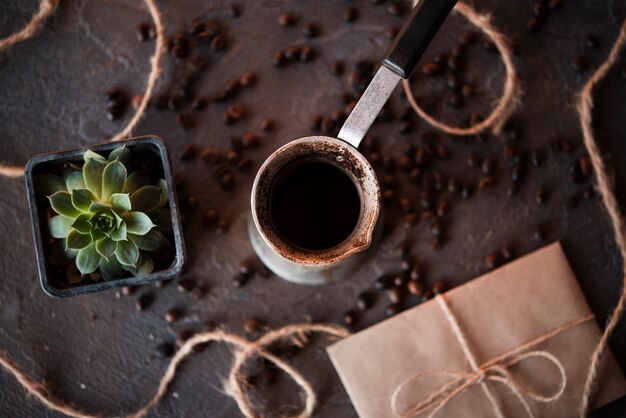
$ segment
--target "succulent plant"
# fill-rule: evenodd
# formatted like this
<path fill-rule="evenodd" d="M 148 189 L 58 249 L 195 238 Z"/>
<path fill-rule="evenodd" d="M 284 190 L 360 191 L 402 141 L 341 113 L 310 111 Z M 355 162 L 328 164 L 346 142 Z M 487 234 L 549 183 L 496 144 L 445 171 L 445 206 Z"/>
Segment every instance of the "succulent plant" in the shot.
<path fill-rule="evenodd" d="M 67 259 L 75 259 L 74 264 L 80 274 L 71 275 L 68 268 L 68 281 L 73 282 L 80 281 L 80 275 L 85 275 L 98 271 L 104 280 L 114 279 L 126 271 L 136 276 L 148 274 L 154 269 L 154 263 L 149 253 L 158 249 L 165 238 L 159 231 L 171 229 L 171 218 L 169 209 L 165 207 L 168 201 L 166 182 L 161 179 L 157 185 L 150 185 L 148 177 L 139 171 L 129 174 L 126 165 L 130 158 L 130 150 L 121 146 L 113 150 L 107 158 L 89 150 L 85 152 L 83 168 L 65 169 L 61 176 L 47 173 L 38 175 L 35 179 L 37 189 L 48 197 L 51 208 L 57 214 L 49 219 L 48 228 L 50 236 L 58 240 L 60 251 Z"/>

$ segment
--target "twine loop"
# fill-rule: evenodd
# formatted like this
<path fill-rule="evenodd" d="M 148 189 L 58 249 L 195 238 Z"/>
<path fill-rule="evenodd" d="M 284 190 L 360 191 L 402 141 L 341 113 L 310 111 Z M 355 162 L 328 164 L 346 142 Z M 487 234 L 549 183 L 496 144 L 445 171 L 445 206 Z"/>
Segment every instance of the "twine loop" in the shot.
<path fill-rule="evenodd" d="M 475 135 L 490 129 L 496 134 L 500 131 L 502 127 L 515 110 L 519 103 L 522 95 L 522 90 L 513 61 L 513 55 L 508 39 L 491 24 L 491 19 L 489 15 L 481 15 L 470 6 L 462 2 L 458 2 L 454 7 L 453 12 L 459 13 L 480 30 L 493 42 L 499 53 L 505 68 L 505 80 L 502 94 L 492 112 L 485 119 L 465 128 L 451 126 L 434 118 L 421 108 L 417 102 L 411 89 L 409 79 L 402 80 L 403 88 L 408 101 L 413 110 L 423 119 L 432 126 L 450 135 L 461 136 Z M 414 0 L 415 5 L 418 0 Z"/>
<path fill-rule="evenodd" d="M 561 332 L 581 324 L 592 319 L 592 315 L 580 319 L 564 325 L 534 340 L 478 366 L 467 340 L 443 296 L 439 295 L 436 299 L 465 356 L 471 368 L 468 372 L 430 370 L 417 373 L 404 381 L 394 390 L 391 399 L 391 405 L 394 416 L 398 418 L 407 418 L 430 411 L 427 417 L 433 418 L 452 401 L 467 390 L 475 386 L 480 386 L 488 400 L 496 418 L 506 418 L 496 398 L 488 385 L 489 382 L 498 383 L 505 386 L 520 403 L 529 418 L 536 418 L 527 398 L 533 399 L 538 402 L 547 403 L 555 401 L 563 395 L 567 385 L 567 376 L 564 366 L 558 358 L 549 352 L 541 350 L 524 351 L 528 348 L 548 339 Z M 509 368 L 532 359 L 543 360 L 549 364 L 553 365 L 558 374 L 558 386 L 554 393 L 544 394 L 522 385 L 510 372 Z M 434 375 L 445 376 L 451 379 L 429 394 L 427 398 L 414 404 L 402 412 L 399 406 L 399 399 L 406 389 L 414 386 L 419 379 Z"/>

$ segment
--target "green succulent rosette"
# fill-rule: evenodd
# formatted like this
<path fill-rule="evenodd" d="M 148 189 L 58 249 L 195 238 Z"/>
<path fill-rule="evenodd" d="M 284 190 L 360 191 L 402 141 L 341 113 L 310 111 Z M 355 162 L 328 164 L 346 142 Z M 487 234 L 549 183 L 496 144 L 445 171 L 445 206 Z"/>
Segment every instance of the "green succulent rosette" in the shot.
<path fill-rule="evenodd" d="M 160 231 L 171 230 L 171 213 L 166 207 L 168 200 L 167 187 L 164 180 L 160 180 L 157 185 L 150 185 L 148 177 L 142 171 L 129 174 L 125 164 L 130 160 L 130 151 L 125 146 L 112 150 L 107 158 L 89 150 L 84 155 L 82 170 L 66 169 L 61 176 L 54 174 L 40 174 L 35 179 L 37 190 L 48 197 L 52 210 L 57 214 L 49 219 L 48 228 L 50 236 L 58 240 L 56 249 L 51 250 L 52 257 L 62 254 L 66 259 L 74 259 L 75 274 L 68 268 L 68 281 L 73 282 L 80 281 L 82 276 L 98 271 L 104 280 L 114 279 L 126 271 L 136 276 L 148 274 L 153 270 L 154 264 L 150 253 L 158 249 L 165 238 Z M 57 260 L 52 260 L 54 264 L 62 264 Z"/>

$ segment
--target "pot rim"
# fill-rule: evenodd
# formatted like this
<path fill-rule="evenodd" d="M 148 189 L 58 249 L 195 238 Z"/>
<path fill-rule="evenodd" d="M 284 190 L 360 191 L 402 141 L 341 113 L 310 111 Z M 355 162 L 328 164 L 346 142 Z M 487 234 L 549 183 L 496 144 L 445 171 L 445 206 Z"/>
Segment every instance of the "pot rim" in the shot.
<path fill-rule="evenodd" d="M 253 222 L 262 238 L 271 249 L 284 258 L 300 265 L 322 267 L 337 263 L 356 253 L 366 250 L 371 244 L 373 231 L 379 216 L 381 196 L 380 187 L 374 169 L 363 155 L 355 148 L 349 144 L 336 138 L 320 136 L 311 136 L 294 140 L 281 147 L 271 154 L 260 167 L 254 181 L 251 194 L 251 209 Z M 341 243 L 331 248 L 323 250 L 305 250 L 290 243 L 280 237 L 271 224 L 267 205 L 272 181 L 281 168 L 303 155 L 314 155 L 335 165 L 347 173 L 355 183 L 361 200 L 361 213 L 353 232 Z"/>

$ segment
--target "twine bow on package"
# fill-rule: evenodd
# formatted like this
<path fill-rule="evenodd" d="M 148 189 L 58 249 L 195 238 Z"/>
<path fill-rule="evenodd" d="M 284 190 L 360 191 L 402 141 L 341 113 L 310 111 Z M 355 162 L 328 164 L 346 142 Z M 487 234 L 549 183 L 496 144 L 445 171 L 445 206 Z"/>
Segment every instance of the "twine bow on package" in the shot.
<path fill-rule="evenodd" d="M 370 328 L 338 342 L 327 349 L 332 361 L 351 399 L 361 418 L 460 416 L 467 418 L 491 416 L 501 418 L 576 417 L 590 358 L 600 336 L 600 331 L 558 242 L 546 247 Z M 601 364 L 594 407 L 601 406 L 626 394 L 626 382 L 611 353 L 606 353 Z"/>

